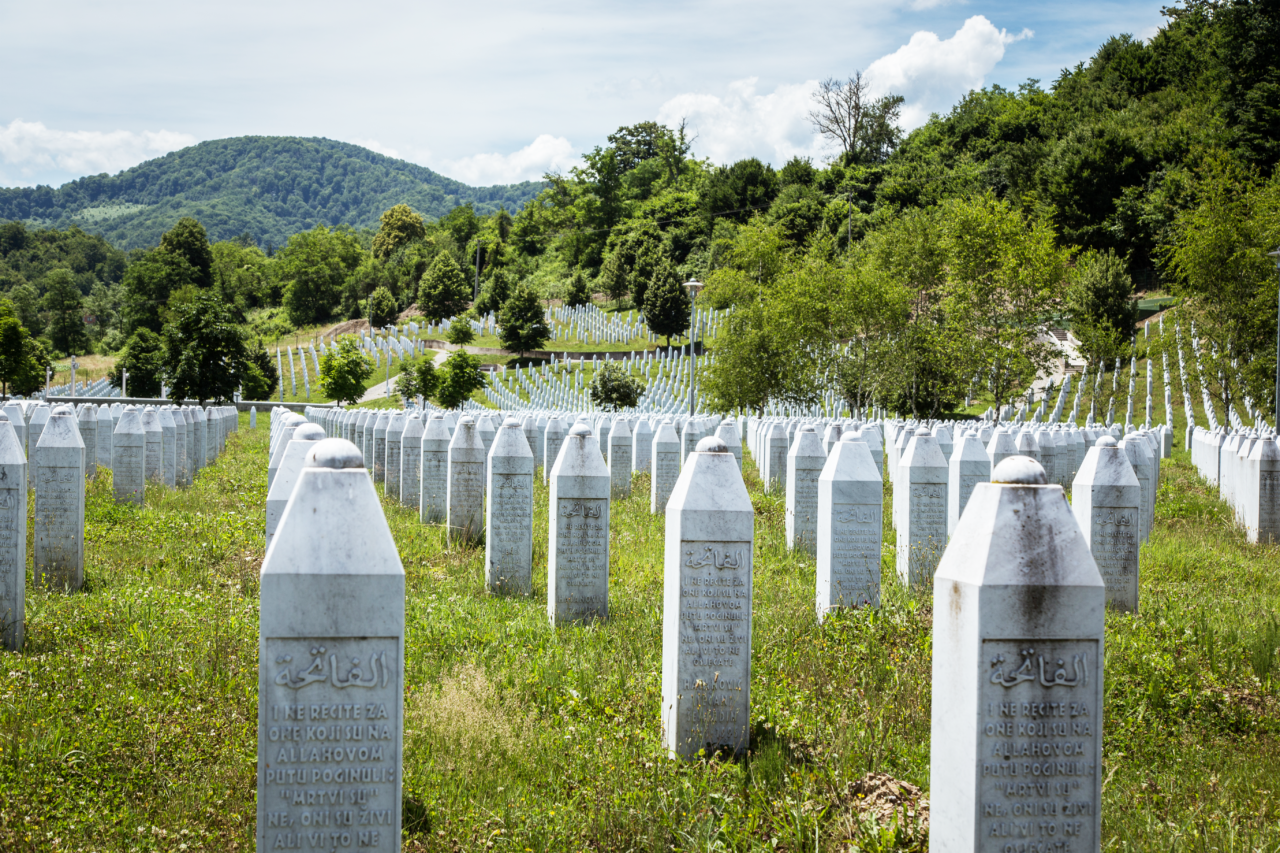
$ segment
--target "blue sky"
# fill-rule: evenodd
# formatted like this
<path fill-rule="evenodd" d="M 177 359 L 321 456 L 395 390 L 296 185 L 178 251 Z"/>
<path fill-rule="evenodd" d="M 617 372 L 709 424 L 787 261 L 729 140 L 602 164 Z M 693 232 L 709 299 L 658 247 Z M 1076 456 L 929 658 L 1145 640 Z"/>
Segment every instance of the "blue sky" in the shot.
<path fill-rule="evenodd" d="M 197 141 L 250 134 L 320 136 L 361 144 L 475 185 L 535 179 L 547 170 L 564 170 L 619 126 L 656 118 L 671 124 L 684 118 L 697 136 L 694 153 L 721 163 L 752 155 L 779 165 L 797 153 L 823 160 L 826 153 L 805 119 L 816 80 L 866 70 L 876 88 L 905 95 L 904 125 L 914 127 L 934 111 L 944 111 L 970 88 L 1040 79 L 1048 86 L 1063 68 L 1086 60 L 1108 36 L 1125 32 L 1148 38 L 1163 24 L 1159 2 L 1083 1 L 1067 4 L 938 0 L 792 0 L 786 3 L 751 0 L 520 2 L 420 3 L 389 0 L 178 4 L 168 1 L 0 3 L 0 80 L 0 186 L 57 185 L 84 174 L 111 173 Z"/>

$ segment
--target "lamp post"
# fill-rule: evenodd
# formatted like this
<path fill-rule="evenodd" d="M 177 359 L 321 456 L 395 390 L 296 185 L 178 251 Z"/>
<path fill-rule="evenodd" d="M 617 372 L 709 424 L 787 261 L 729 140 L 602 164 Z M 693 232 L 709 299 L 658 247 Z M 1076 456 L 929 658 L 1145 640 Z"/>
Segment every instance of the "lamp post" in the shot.
<path fill-rule="evenodd" d="M 705 284 L 691 279 L 682 286 L 689 292 L 691 307 L 690 328 L 689 332 L 690 342 L 690 375 L 689 414 L 691 418 L 695 415 L 696 405 L 696 348 L 695 344 L 696 328 L 696 297 Z"/>
<path fill-rule="evenodd" d="M 1277 330 L 1277 352 L 1276 371 L 1274 404 L 1276 421 L 1277 427 L 1280 428 L 1280 295 L 1278 295 L 1277 318 L 1278 325 Z M 1273 258 L 1278 272 L 1280 272 L 1280 247 L 1267 255 Z"/>

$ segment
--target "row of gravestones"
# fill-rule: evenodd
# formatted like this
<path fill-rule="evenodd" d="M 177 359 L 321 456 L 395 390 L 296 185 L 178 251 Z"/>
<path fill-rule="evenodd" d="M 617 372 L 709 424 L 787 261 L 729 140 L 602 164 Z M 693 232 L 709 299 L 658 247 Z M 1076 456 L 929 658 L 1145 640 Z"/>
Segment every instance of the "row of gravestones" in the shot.
<path fill-rule="evenodd" d="M 1099 849 L 1105 587 L 1077 518 L 1035 459 L 1016 455 L 1000 462 L 990 482 L 978 483 L 934 578 L 931 850 Z M 349 440 L 321 438 L 319 425 L 296 423 L 286 439 L 283 415 L 276 443 L 285 442 L 281 463 L 302 451 L 296 474 L 284 463 L 275 474 L 295 478 L 261 571 L 257 848 L 400 849 L 404 665 L 404 574 L 363 451 Z M 661 724 L 664 744 L 672 756 L 692 757 L 704 750 L 742 752 L 749 743 L 754 512 L 738 463 L 724 440 L 707 435 L 685 461 L 665 508 Z M 548 609 L 553 620 L 605 616 L 608 596 L 590 570 L 601 556 L 607 574 L 610 479 L 597 438 L 587 424 L 572 425 L 552 466 Z M 498 427 L 488 457 L 490 538 L 524 549 L 533 532 L 525 492 L 531 495 L 535 461 L 520 422 L 511 417 Z M 869 446 L 852 429 L 831 452 L 825 468 L 875 470 Z M 1127 458 L 1109 434 L 1088 451 L 1082 470 L 1117 471 Z M 358 798 L 360 822 L 338 807 L 348 795 Z M 468 415 L 457 420 L 454 436 L 477 431 Z M 912 449 L 935 442 L 928 430 L 916 430 Z M 569 590 L 567 610 L 554 590 Z"/>
<path fill-rule="evenodd" d="M 1280 542 L 1280 450 L 1274 433 L 1263 430 L 1234 430 L 1220 427 L 1211 431 L 1197 425 L 1190 436 L 1191 458 L 1200 475 L 1218 488 L 1221 499 L 1233 507 L 1237 523 L 1245 529 L 1250 542 Z"/>
<path fill-rule="evenodd" d="M 0 411 L 0 633 L 5 647 L 14 651 L 23 647 L 25 626 L 28 491 L 34 491 L 33 526 L 33 580 L 42 587 L 72 592 L 83 586 L 84 570 L 85 486 L 99 468 L 112 470 L 115 502 L 143 503 L 145 477 L 171 485 L 188 485 L 195 470 L 212 462 L 224 448 L 227 433 L 235 429 L 234 407 L 147 407 L 83 404 L 79 406 L 11 402 Z"/>

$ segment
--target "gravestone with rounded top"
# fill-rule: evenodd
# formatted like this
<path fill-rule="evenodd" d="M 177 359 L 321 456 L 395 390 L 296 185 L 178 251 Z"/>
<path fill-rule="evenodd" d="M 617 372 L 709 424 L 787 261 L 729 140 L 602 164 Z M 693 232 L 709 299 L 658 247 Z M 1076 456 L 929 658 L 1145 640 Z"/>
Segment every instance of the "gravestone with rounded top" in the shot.
<path fill-rule="evenodd" d="M 491 593 L 532 594 L 532 546 L 534 456 L 523 435 L 520 423 L 513 418 L 508 418 L 496 433 L 489 459 L 488 481 L 486 492 L 487 514 L 485 569 L 486 587 Z"/>
<path fill-rule="evenodd" d="M 420 509 L 420 522 L 425 523 L 434 523 L 446 520 L 448 481 L 449 432 L 442 414 L 432 414 L 425 425 L 421 444 Z"/>
<path fill-rule="evenodd" d="M 947 530 L 948 536 L 953 536 L 960 518 L 974 488 L 979 482 L 989 482 L 991 478 L 991 462 L 986 450 L 972 430 L 963 430 L 955 441 L 949 463 L 948 482 L 948 517 Z"/>
<path fill-rule="evenodd" d="M 113 457 L 112 462 L 114 499 L 117 504 L 126 503 L 143 504 L 145 495 L 145 469 L 144 465 L 145 435 L 138 410 L 132 406 L 124 408 L 113 434 Z"/>
<path fill-rule="evenodd" d="M 552 469 L 549 502 L 549 521 L 547 610 L 552 625 L 608 617 L 609 566 L 610 473 L 601 456 L 597 440 L 586 425 L 575 424 L 566 436 L 559 456 Z"/>
<path fill-rule="evenodd" d="M 619 418 L 614 425 L 609 437 L 608 462 L 611 479 L 611 500 L 624 500 L 631 495 L 632 451 L 632 436 L 626 420 Z"/>
<path fill-rule="evenodd" d="M 1067 506 L 1061 486 L 1047 485 L 1043 467 L 1026 457 L 1013 457 L 996 466 L 992 483 L 978 484 L 933 580 L 933 627 L 930 824 L 929 849 L 935 853 L 1006 853 L 1011 850 L 1092 851 L 1100 850 L 1101 770 L 1105 589 L 1085 538 Z"/>
<path fill-rule="evenodd" d="M 51 415 L 43 430 L 35 451 L 37 479 L 33 517 L 34 537 L 34 581 L 45 588 L 76 590 L 83 584 L 84 562 L 84 446 L 79 434 L 74 414 L 69 409 L 59 409 Z"/>
<path fill-rule="evenodd" d="M 709 755 L 723 749 L 738 754 L 748 749 L 751 726 L 750 710 L 754 511 L 741 474 L 725 442 L 713 436 L 704 437 L 686 463 L 666 508 L 664 565 L 662 707 L 663 743 L 671 756 L 692 759 L 703 750 Z"/>
<path fill-rule="evenodd" d="M 423 428 L 421 413 L 416 412 L 406 418 L 405 427 L 401 437 L 400 504 L 409 507 L 419 507 L 421 492 L 421 459 Z"/>
<path fill-rule="evenodd" d="M 18 436 L 6 414 L 0 412 L 0 641 L 7 650 L 16 651 L 22 648 L 25 636 L 25 590 L 27 555 L 27 460 Z"/>
<path fill-rule="evenodd" d="M 883 523 L 883 483 L 868 447 L 858 431 L 845 431 L 826 459 L 818 483 L 816 603 L 817 618 L 822 621 L 831 609 L 844 607 L 879 606 L 881 583 L 881 554 Z"/>
<path fill-rule="evenodd" d="M 667 418 L 660 423 L 655 431 L 651 447 L 651 499 L 650 510 L 651 514 L 663 513 L 672 490 L 680 474 L 680 443 L 671 420 Z"/>
<path fill-rule="evenodd" d="M 1089 450 L 1072 486 L 1072 513 L 1083 534 L 1105 585 L 1107 605 L 1124 611 L 1137 612 L 1139 603 L 1140 484 L 1125 452 L 1110 435 L 1104 435 Z"/>
<path fill-rule="evenodd" d="M 788 454 L 785 494 L 785 531 L 787 546 L 814 555 L 817 549 L 817 523 L 819 495 L 819 477 L 827 458 L 821 440 L 813 427 L 806 424 L 800 426 Z"/>
<path fill-rule="evenodd" d="M 306 456 L 314 444 L 326 438 L 323 428 L 314 423 L 303 423 L 294 430 L 288 444 L 284 446 L 280 464 L 266 498 L 265 530 L 267 547 L 270 547 L 279 524 L 305 462 Z"/>
<path fill-rule="evenodd" d="M 313 443 L 262 567 L 260 581 L 257 796 L 257 849 L 365 850 L 398 853 L 401 845 L 401 801 L 405 577 L 397 549 L 358 448 L 343 439 L 326 439 Z"/>
<path fill-rule="evenodd" d="M 894 491 L 894 513 L 896 524 L 896 570 L 903 584 L 912 588 L 926 586 L 930 583 L 947 542 L 947 524 L 948 470 L 947 463 L 929 430 L 922 427 L 917 429 L 903 454 Z"/>
<path fill-rule="evenodd" d="M 483 445 L 477 431 L 474 417 L 464 414 L 459 420 L 449 444 L 446 507 L 449 542 L 473 542 L 481 536 L 484 530 L 484 478 L 485 461 Z"/>

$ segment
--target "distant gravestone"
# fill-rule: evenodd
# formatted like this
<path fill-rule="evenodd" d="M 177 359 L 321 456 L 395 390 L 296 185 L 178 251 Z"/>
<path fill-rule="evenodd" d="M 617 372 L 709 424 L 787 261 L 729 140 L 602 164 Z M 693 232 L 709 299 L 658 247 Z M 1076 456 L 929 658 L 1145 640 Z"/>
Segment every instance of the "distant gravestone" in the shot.
<path fill-rule="evenodd" d="M 549 506 L 548 576 L 548 615 L 553 626 L 569 622 L 608 617 L 609 561 L 610 473 L 600 453 L 598 442 L 585 425 L 576 424 L 569 430 L 551 475 Z"/>
<path fill-rule="evenodd" d="M 663 743 L 670 755 L 691 759 L 703 750 L 710 755 L 724 748 L 738 755 L 748 749 L 751 726 L 750 710 L 754 511 L 743 478 L 725 442 L 713 436 L 702 439 L 685 465 L 666 509 L 664 572 L 662 700 Z"/>
<path fill-rule="evenodd" d="M 163 445 L 163 433 L 158 415 L 152 406 L 148 406 L 143 409 L 141 420 L 145 438 L 144 455 L 145 476 L 148 481 L 164 482 Z"/>
<path fill-rule="evenodd" d="M 473 417 L 465 414 L 458 422 L 449 446 L 447 494 L 446 498 L 447 534 L 449 543 L 476 541 L 484 531 L 484 486 L 483 481 L 485 465 L 484 450 Z"/>
<path fill-rule="evenodd" d="M 542 477 L 545 486 L 549 481 L 550 472 L 559 454 L 565 436 L 565 423 L 559 416 L 554 416 L 548 419 L 544 435 L 544 443 Z"/>
<path fill-rule="evenodd" d="M 879 607 L 881 583 L 881 552 L 883 528 L 883 484 L 870 450 L 857 431 L 844 432 L 827 457 L 819 478 L 817 524 L 816 610 L 819 622 L 834 608 L 864 606 Z"/>
<path fill-rule="evenodd" d="M 53 589 L 79 590 L 84 580 L 84 506 L 85 480 L 83 464 L 84 446 L 77 428 L 75 416 L 68 410 L 61 409 L 49 417 L 35 451 L 37 482 L 33 516 L 34 536 L 34 581 L 40 586 Z"/>
<path fill-rule="evenodd" d="M 420 509 L 420 522 L 425 523 L 434 523 L 446 520 L 448 484 L 449 433 L 442 416 L 434 413 L 424 426 L 424 432 L 421 444 Z"/>
<path fill-rule="evenodd" d="M 258 710 L 257 849 L 365 850 L 398 853 L 401 843 L 405 577 L 396 546 L 357 447 L 341 439 L 327 439 L 314 443 L 261 571 Z"/>
<path fill-rule="evenodd" d="M 145 435 L 138 410 L 132 406 L 124 408 L 113 434 L 113 457 L 112 462 L 114 499 L 117 504 L 128 503 L 143 504 L 145 495 L 144 463 Z"/>
<path fill-rule="evenodd" d="M 421 494 L 421 460 L 423 425 L 420 414 L 416 413 L 407 418 L 401 440 L 400 504 L 409 507 L 419 507 Z"/>
<path fill-rule="evenodd" d="M 664 419 L 655 431 L 651 447 L 651 499 L 650 510 L 651 514 L 664 513 L 670 495 L 680 474 L 680 443 L 670 419 Z"/>
<path fill-rule="evenodd" d="M 84 447 L 84 470 L 86 479 L 95 477 L 97 465 L 96 414 L 95 407 L 90 404 L 82 406 L 77 416 L 77 425 Z"/>
<path fill-rule="evenodd" d="M 956 528 L 975 486 L 982 482 L 991 482 L 991 462 L 986 450 L 972 431 L 965 430 L 956 439 L 949 462 L 948 482 L 947 525 L 948 536 L 954 535 Z"/>
<path fill-rule="evenodd" d="M 162 478 L 165 485 L 172 486 L 177 486 L 176 431 L 177 427 L 170 410 L 166 407 L 160 409 L 156 414 L 161 428 L 162 440 Z"/>
<path fill-rule="evenodd" d="M 819 495 L 819 476 L 826 462 L 826 454 L 819 436 L 811 425 L 805 424 L 800 427 L 788 454 L 785 499 L 785 534 L 788 548 L 800 550 L 811 555 L 816 555 L 817 545 L 817 526 Z"/>
<path fill-rule="evenodd" d="M 18 436 L 6 414 L 0 413 L 0 639 L 7 650 L 16 651 L 23 647 L 25 635 L 25 590 L 27 555 L 27 460 Z"/>
<path fill-rule="evenodd" d="M 251 429 L 256 429 L 256 421 L 257 413 L 256 406 L 251 406 L 250 412 L 249 425 Z"/>
<path fill-rule="evenodd" d="M 896 522 L 896 568 L 900 579 L 905 586 L 916 588 L 930 583 L 947 542 L 947 462 L 929 430 L 920 427 L 906 448 L 900 463 L 894 494 L 894 514 Z"/>
<path fill-rule="evenodd" d="M 625 419 L 618 419 L 609 435 L 608 462 L 611 479 L 611 500 L 623 500 L 631 496 L 632 450 L 632 435 Z"/>
<path fill-rule="evenodd" d="M 284 446 L 280 464 L 267 495 L 265 528 L 266 542 L 269 549 L 302 470 L 308 453 L 317 442 L 326 438 L 324 430 L 316 424 L 304 423 L 295 429 L 288 444 Z"/>
<path fill-rule="evenodd" d="M 385 449 L 384 493 L 398 502 L 400 495 L 400 482 L 402 443 L 406 420 L 403 411 L 397 411 L 391 414 L 386 428 Z"/>
<path fill-rule="evenodd" d="M 737 423 L 732 419 L 726 419 L 717 428 L 715 435 L 724 442 L 733 456 L 740 472 L 742 469 L 742 442 Z"/>
<path fill-rule="evenodd" d="M 1139 604 L 1139 557 L 1141 514 L 1140 510 L 1141 494 L 1140 484 L 1125 452 L 1110 435 L 1103 435 L 1089 451 L 1072 485 L 1072 510 L 1076 523 L 1083 533 L 1105 587 L 1107 604 L 1123 611 L 1137 612 Z"/>
<path fill-rule="evenodd" d="M 1104 587 L 1082 533 L 1072 517 L 1059 486 L 1047 484 L 1042 467 L 1034 461 L 1016 457 L 1003 461 L 992 474 L 994 482 L 978 485 L 933 580 L 933 629 L 930 824 L 929 850 L 950 853 L 1026 851 L 1098 851 L 1101 846 Z"/>
<path fill-rule="evenodd" d="M 193 483 L 190 446 L 193 440 L 193 426 L 189 407 L 183 406 L 174 410 L 173 414 L 177 428 L 176 432 L 177 440 L 177 481 L 180 486 L 189 486 Z"/>
<path fill-rule="evenodd" d="M 525 439 L 519 422 L 510 417 L 497 431 L 489 458 L 488 482 L 486 492 L 487 512 L 485 571 L 486 587 L 492 593 L 532 594 L 532 547 L 534 456 Z"/>

